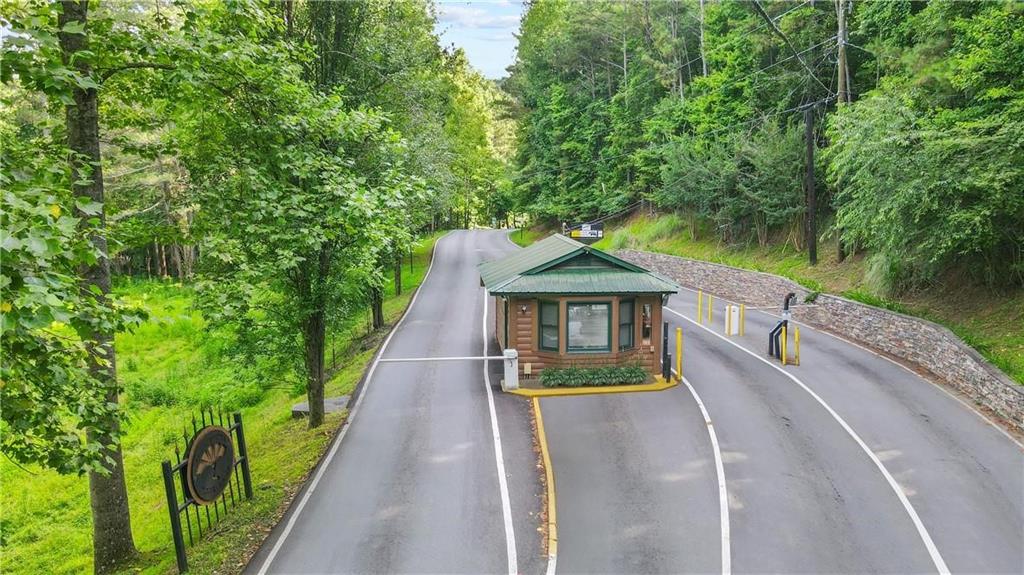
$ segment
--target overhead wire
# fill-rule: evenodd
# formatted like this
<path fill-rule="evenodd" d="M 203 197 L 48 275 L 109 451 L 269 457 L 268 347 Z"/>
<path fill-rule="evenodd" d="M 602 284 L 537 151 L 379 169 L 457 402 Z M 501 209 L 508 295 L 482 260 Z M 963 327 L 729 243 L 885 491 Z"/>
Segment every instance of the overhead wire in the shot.
<path fill-rule="evenodd" d="M 710 135 L 725 131 L 729 131 L 741 126 L 751 124 L 772 117 L 798 111 L 803 111 L 809 108 L 813 108 L 819 105 L 831 102 L 836 99 L 836 93 L 824 98 L 816 101 L 782 110 L 765 114 L 747 121 L 741 122 L 712 131 L 703 133 L 700 135 Z M 680 182 L 688 176 L 684 175 L 670 182 L 664 183 L 662 187 L 670 187 Z"/>
<path fill-rule="evenodd" d="M 803 54 L 818 48 L 827 43 L 833 41 L 836 37 L 832 36 L 799 52 L 740 77 L 733 79 L 714 88 L 706 93 L 714 93 L 741 82 L 794 59 Z M 519 178 L 528 177 L 596 163 L 631 155 L 645 148 L 639 148 L 633 150 L 594 159 L 582 160 L 557 167 L 530 171 L 516 176 Z M 657 115 L 658 111 L 654 111 L 632 119 L 633 123 L 642 122 Z M 832 94 L 832 90 L 826 87 L 827 91 Z"/>

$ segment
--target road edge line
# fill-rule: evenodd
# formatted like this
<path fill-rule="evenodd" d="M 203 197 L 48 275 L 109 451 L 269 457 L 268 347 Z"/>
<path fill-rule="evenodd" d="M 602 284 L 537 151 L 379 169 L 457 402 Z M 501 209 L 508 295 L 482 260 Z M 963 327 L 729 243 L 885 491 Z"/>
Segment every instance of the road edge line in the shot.
<path fill-rule="evenodd" d="M 947 384 L 940 379 L 932 379 L 917 372 L 907 365 L 885 355 L 851 339 L 794 319 L 789 319 L 792 323 L 802 326 L 809 330 L 849 344 L 888 362 L 902 369 L 937 388 L 949 397 L 953 399 L 972 412 L 987 425 L 992 427 L 1024 451 L 1024 442 L 1020 441 L 996 421 L 948 389 Z M 746 310 L 755 311 L 776 319 L 781 319 L 780 315 L 767 311 L 767 309 L 776 309 L 773 307 L 765 309 L 747 306 Z M 737 304 L 740 303 L 726 298 L 719 297 L 722 302 Z M 680 286 L 684 290 L 698 294 L 698 290 L 686 287 Z"/>
<path fill-rule="evenodd" d="M 721 553 L 722 575 L 731 575 L 731 535 L 728 500 L 728 492 L 720 446 L 715 429 L 706 406 L 693 386 L 687 378 L 680 376 L 681 381 L 685 384 L 703 416 L 712 446 L 718 482 L 720 511 L 721 541 Z"/>
<path fill-rule="evenodd" d="M 545 575 L 555 575 L 557 563 L 557 510 L 553 469 L 548 448 L 545 430 L 538 397 L 532 397 L 531 399 L 536 425 L 538 442 L 545 471 L 547 510 L 548 556 L 548 562 Z"/>
<path fill-rule="evenodd" d="M 780 372 L 793 381 L 803 389 L 823 407 L 840 425 L 847 433 L 864 451 L 879 470 L 899 499 L 915 526 L 938 572 L 943 575 L 949 575 L 950 571 L 918 514 L 902 489 L 878 457 L 844 419 L 816 393 L 794 375 L 755 353 L 691 319 L 683 314 L 665 306 L 666 310 L 695 325 Z"/>
<path fill-rule="evenodd" d="M 435 261 L 438 247 L 442 240 L 450 235 L 451 230 L 437 239 L 431 252 L 431 261 L 425 274 L 400 319 L 395 324 L 378 350 L 370 369 L 367 373 L 362 389 L 357 398 L 341 429 L 336 436 L 329 452 L 321 461 L 312 481 L 292 513 L 282 532 L 258 571 L 256 575 L 265 575 L 280 549 L 287 538 L 308 501 L 335 455 L 340 445 L 357 414 L 364 398 L 368 391 L 374 373 L 381 358 L 392 338 L 413 308 L 421 291 L 422 286 L 426 284 Z"/>
<path fill-rule="evenodd" d="M 513 520 L 512 519 L 510 499 L 501 443 L 499 424 L 498 424 L 493 392 L 489 375 L 489 365 L 491 360 L 485 358 L 483 362 L 484 380 L 491 423 L 503 518 L 506 537 L 506 545 L 509 575 L 516 575 L 518 571 L 518 562 Z M 483 353 L 486 357 L 489 342 L 487 326 L 488 308 L 488 292 L 483 288 L 483 304 L 482 325 Z"/>

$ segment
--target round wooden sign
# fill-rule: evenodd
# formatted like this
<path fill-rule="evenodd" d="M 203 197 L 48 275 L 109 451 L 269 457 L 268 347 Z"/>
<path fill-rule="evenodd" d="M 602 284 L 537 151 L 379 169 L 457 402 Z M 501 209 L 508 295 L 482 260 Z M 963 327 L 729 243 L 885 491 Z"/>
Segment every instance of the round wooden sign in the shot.
<path fill-rule="evenodd" d="M 191 496 L 199 505 L 213 503 L 221 494 L 227 486 L 234 468 L 234 460 L 233 445 L 229 431 L 223 427 L 210 425 L 201 429 L 194 438 L 189 449 L 186 477 Z"/>

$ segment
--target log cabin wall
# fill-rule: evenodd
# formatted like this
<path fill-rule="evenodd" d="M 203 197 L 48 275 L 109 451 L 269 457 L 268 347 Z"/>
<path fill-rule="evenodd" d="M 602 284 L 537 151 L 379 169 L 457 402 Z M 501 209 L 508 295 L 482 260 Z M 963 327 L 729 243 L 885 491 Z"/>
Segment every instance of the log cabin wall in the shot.
<path fill-rule="evenodd" d="M 520 377 L 535 378 L 546 368 L 617 366 L 639 364 L 652 375 L 660 373 L 662 313 L 660 296 L 613 296 L 556 296 L 541 298 L 547 301 L 559 301 L 559 352 L 540 350 L 538 342 L 539 303 L 537 298 L 523 297 L 509 297 L 508 306 L 509 326 L 508 343 L 502 343 L 502 348 L 516 348 L 519 354 Z M 611 302 L 611 352 L 569 353 L 567 349 L 567 302 Z M 619 301 L 634 300 L 634 348 L 619 351 L 617 344 L 619 340 Z M 496 330 L 498 341 L 502 342 L 504 335 L 503 301 L 500 297 L 496 299 Z M 650 306 L 651 314 L 650 336 L 646 341 L 643 337 L 644 325 L 642 313 L 645 304 Z"/>

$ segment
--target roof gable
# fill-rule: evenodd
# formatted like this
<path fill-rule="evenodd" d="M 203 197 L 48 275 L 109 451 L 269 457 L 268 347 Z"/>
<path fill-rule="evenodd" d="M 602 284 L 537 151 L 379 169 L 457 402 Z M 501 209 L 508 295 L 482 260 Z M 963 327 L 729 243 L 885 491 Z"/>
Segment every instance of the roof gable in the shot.
<path fill-rule="evenodd" d="M 675 293 L 680 289 L 672 282 L 631 263 L 559 234 L 555 234 L 502 259 L 482 263 L 478 267 L 483 285 L 493 294 L 534 293 Z"/>
<path fill-rule="evenodd" d="M 479 265 L 480 274 L 484 285 L 489 287 L 503 283 L 512 278 L 551 261 L 559 259 L 579 250 L 584 245 L 559 234 L 556 234 L 537 242 L 504 258 L 485 262 Z"/>

